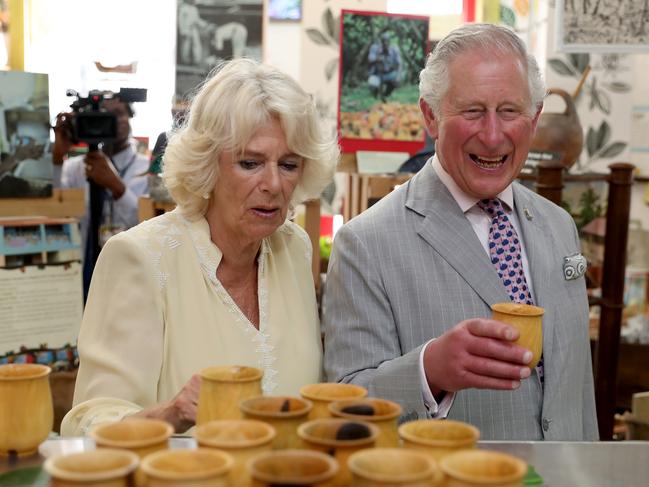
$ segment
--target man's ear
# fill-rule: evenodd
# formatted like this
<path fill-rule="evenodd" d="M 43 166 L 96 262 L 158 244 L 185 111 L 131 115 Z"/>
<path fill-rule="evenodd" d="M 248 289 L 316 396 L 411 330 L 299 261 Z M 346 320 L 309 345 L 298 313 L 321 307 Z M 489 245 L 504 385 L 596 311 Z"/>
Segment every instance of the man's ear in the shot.
<path fill-rule="evenodd" d="M 420 97 L 419 102 L 419 106 L 424 118 L 425 127 L 428 133 L 432 139 L 438 139 L 438 121 L 434 114 L 432 109 L 424 99 Z"/>

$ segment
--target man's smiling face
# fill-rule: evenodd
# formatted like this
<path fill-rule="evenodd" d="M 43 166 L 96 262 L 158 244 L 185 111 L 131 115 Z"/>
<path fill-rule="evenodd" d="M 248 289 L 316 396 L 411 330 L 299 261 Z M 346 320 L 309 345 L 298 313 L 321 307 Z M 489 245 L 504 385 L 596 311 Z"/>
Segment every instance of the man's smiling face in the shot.
<path fill-rule="evenodd" d="M 436 139 L 436 151 L 441 164 L 462 190 L 469 195 L 480 199 L 494 197 L 509 185 L 518 175 L 526 160 L 540 111 L 532 107 L 525 63 L 517 56 L 473 50 L 461 54 L 449 65 L 449 85 L 436 117 L 425 102 L 420 102 L 429 133 Z"/>

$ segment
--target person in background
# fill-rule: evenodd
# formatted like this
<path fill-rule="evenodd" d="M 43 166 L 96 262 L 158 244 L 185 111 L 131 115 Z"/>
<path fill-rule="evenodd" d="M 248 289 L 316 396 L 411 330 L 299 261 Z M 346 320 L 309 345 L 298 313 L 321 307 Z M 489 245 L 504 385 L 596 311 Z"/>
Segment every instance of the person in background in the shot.
<path fill-rule="evenodd" d="M 402 65 L 401 56 L 399 50 L 395 45 L 391 44 L 391 35 L 387 32 L 382 32 L 379 39 L 371 45 L 368 53 L 369 71 L 368 85 L 373 96 L 380 99 L 385 102 L 399 83 L 400 82 Z"/>
<path fill-rule="evenodd" d="M 402 420 L 447 417 L 471 423 L 480 429 L 482 440 L 593 440 L 598 438 L 589 335 L 588 303 L 584 275 L 569 276 L 562 267 L 566 256 L 579 257 L 580 243 L 573 218 L 561 208 L 514 182 L 525 161 L 546 94 L 538 65 L 517 35 L 507 28 L 488 24 L 469 24 L 452 31 L 435 47 L 420 75 L 420 106 L 429 135 L 435 140 L 436 153 L 414 177 L 340 229 L 333 243 L 324 298 L 325 370 L 328 380 L 356 383 L 367 387 L 370 394 L 400 402 L 404 409 Z M 511 301 L 543 306 L 543 364 L 530 370 L 531 351 L 514 344 L 519 334 L 512 326 L 489 319 L 492 304 Z"/>
<path fill-rule="evenodd" d="M 197 372 L 208 366 L 236 364 L 258 367 L 264 371 L 262 387 L 265 394 L 297 394 L 301 386 L 322 379 L 322 345 L 311 264 L 312 247 L 305 231 L 288 219 L 293 206 L 318 195 L 332 179 L 339 154 L 336 137 L 319 122 L 314 100 L 294 80 L 272 67 L 247 59 L 238 59 L 219 65 L 191 103 L 185 124 L 171 132 L 163 159 L 163 179 L 178 208 L 112 237 L 102 250 L 93 279 L 78 342 L 80 362 L 72 410 L 63 418 L 62 435 L 84 434 L 92 425 L 133 415 L 165 419 L 180 433 L 194 425 L 200 381 Z"/>
<path fill-rule="evenodd" d="M 149 165 L 147 157 L 137 152 L 135 144 L 130 138 L 131 132 L 130 119 L 135 115 L 130 104 L 115 97 L 103 100 L 101 107 L 112 113 L 117 119 L 116 137 L 113 143 L 104 145 L 100 151 L 91 151 L 84 155 L 67 158 L 73 139 L 71 113 L 59 113 L 54 129 L 55 139 L 52 149 L 52 160 L 54 167 L 53 186 L 64 188 L 85 188 L 87 213 L 81 218 L 81 230 L 84 265 L 83 279 L 85 299 L 97 256 L 85 245 L 89 242 L 90 221 L 89 180 L 104 189 L 101 219 L 99 223 L 100 231 L 111 235 L 138 224 L 138 198 L 147 193 L 148 187 L 146 173 Z M 101 235 L 92 235 L 96 241 L 102 242 Z"/>

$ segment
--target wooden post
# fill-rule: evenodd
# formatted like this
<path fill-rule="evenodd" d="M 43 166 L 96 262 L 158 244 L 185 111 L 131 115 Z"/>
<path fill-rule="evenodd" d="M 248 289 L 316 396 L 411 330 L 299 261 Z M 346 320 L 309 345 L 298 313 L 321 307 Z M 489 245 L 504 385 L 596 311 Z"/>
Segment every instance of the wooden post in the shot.
<path fill-rule="evenodd" d="M 625 163 L 616 163 L 609 166 L 611 173 L 608 179 L 609 188 L 602 281 L 601 312 L 595 364 L 595 386 L 596 402 L 600 439 L 611 440 L 613 432 L 618 359 L 623 301 L 629 214 L 634 165 Z"/>
<path fill-rule="evenodd" d="M 556 204 L 560 206 L 562 197 L 562 191 L 564 186 L 563 181 L 563 173 L 564 169 L 562 165 L 555 163 L 546 163 L 540 162 L 537 166 L 538 176 L 535 183 L 535 188 L 537 193 Z"/>
<path fill-rule="evenodd" d="M 305 202 L 305 229 L 311 241 L 313 251 L 312 258 L 312 273 L 316 290 L 319 290 L 320 284 L 320 247 L 319 243 L 320 231 L 320 199 L 314 199 Z"/>

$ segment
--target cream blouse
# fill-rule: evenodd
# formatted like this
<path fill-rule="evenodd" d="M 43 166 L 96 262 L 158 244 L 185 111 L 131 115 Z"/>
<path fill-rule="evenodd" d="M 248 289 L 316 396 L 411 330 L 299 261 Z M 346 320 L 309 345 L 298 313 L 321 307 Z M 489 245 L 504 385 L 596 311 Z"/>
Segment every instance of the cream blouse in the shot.
<path fill-rule="evenodd" d="M 265 395 L 296 395 L 301 385 L 320 381 L 322 352 L 316 301 L 311 272 L 311 244 L 305 232 L 293 222 L 287 222 L 262 242 L 258 269 L 259 331 L 244 315 L 217 279 L 216 273 L 222 254 L 211 240 L 207 221 L 203 218 L 193 222 L 184 218 L 178 209 L 144 222 L 110 239 L 101 252 L 94 273 L 78 341 L 80 363 L 72 408 L 61 424 L 61 435 L 82 435 L 96 423 L 118 419 L 174 397 L 193 374 L 210 365 L 247 365 L 261 368 L 265 373 L 261 384 Z"/>

